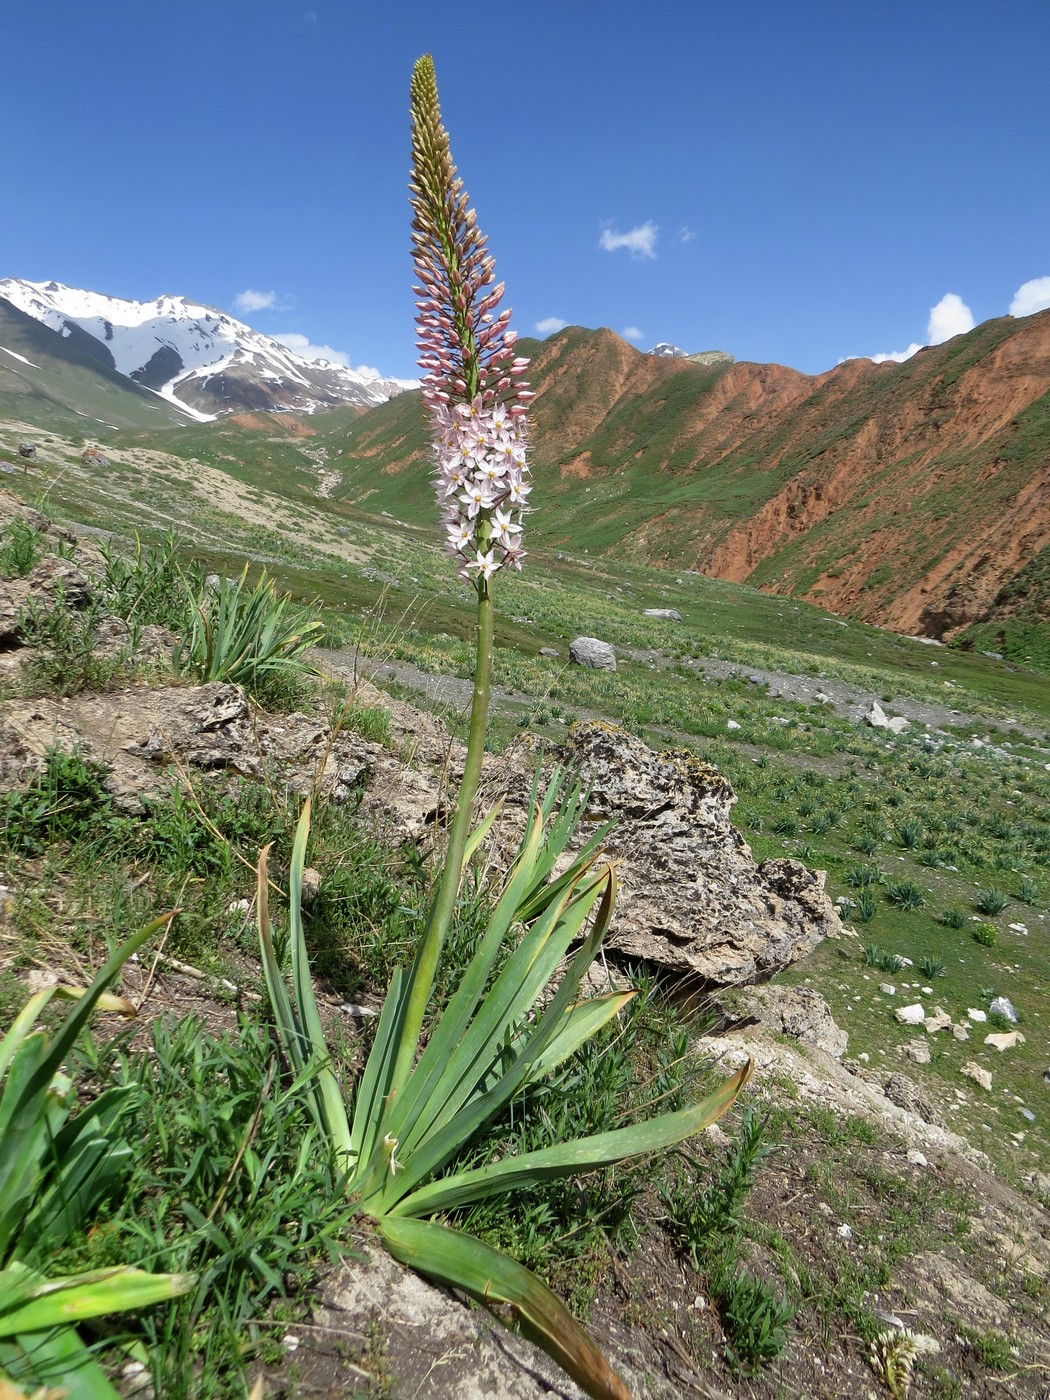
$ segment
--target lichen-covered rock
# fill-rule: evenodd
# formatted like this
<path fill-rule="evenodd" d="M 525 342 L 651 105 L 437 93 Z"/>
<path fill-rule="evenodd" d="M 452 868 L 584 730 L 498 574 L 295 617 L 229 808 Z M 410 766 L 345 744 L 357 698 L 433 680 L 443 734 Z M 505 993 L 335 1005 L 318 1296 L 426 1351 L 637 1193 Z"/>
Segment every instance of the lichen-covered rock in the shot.
<path fill-rule="evenodd" d="M 589 668 L 615 672 L 617 668 L 615 650 L 611 645 L 599 639 L 581 636 L 571 640 L 569 647 L 570 662 Z"/>
<path fill-rule="evenodd" d="M 71 562 L 52 554 L 47 554 L 37 562 L 25 577 L 0 581 L 0 645 L 17 645 L 22 639 L 22 620 L 30 603 L 47 610 L 61 597 L 67 605 L 75 609 L 86 607 L 92 599 L 93 589 L 88 577 Z"/>
<path fill-rule="evenodd" d="M 826 935 L 841 935 L 841 921 L 825 891 L 823 875 L 789 859 L 757 863 L 728 815 L 736 799 L 730 784 L 718 770 L 684 749 L 657 753 L 624 731 L 594 721 L 573 726 L 561 756 L 591 784 L 588 823 L 611 819 L 616 823 L 604 845 L 616 862 L 620 889 L 612 925 L 604 943 L 609 950 L 687 975 L 697 988 L 740 985 L 763 981 L 811 951 Z M 510 804 L 525 802 L 535 760 L 530 752 L 511 750 L 490 780 L 492 794 L 507 793 Z"/>
<path fill-rule="evenodd" d="M 771 984 L 728 993 L 729 1002 L 721 1009 L 729 1027 L 736 1028 L 742 1024 L 758 1026 L 776 1035 L 782 1035 L 822 1051 L 837 1059 L 842 1057 L 848 1047 L 848 1033 L 838 1026 L 824 997 L 812 988 L 792 987 Z"/>

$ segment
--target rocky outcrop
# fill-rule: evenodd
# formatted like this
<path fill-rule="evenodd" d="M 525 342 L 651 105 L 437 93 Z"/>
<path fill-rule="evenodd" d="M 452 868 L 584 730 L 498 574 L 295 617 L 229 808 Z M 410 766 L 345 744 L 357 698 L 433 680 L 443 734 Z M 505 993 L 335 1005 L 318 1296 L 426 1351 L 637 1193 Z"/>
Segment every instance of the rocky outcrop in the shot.
<path fill-rule="evenodd" d="M 604 847 L 615 861 L 620 888 L 615 916 L 604 946 L 610 951 L 686 976 L 695 989 L 762 982 L 811 951 L 826 936 L 841 936 L 841 922 L 824 888 L 824 877 L 789 859 L 754 862 L 750 849 L 729 818 L 735 798 L 731 785 L 718 770 L 684 749 L 656 753 L 635 737 L 597 721 L 574 725 L 560 756 L 591 785 L 587 823 L 614 822 Z M 504 793 L 511 808 L 527 801 L 535 759 L 525 744 L 513 748 L 488 777 L 492 796 Z"/>
<path fill-rule="evenodd" d="M 195 686 L 170 686 L 113 693 L 86 694 L 70 699 L 11 700 L 0 704 L 0 790 L 26 786 L 44 766 L 48 748 L 78 749 L 85 759 L 107 765 L 107 785 L 121 807 L 133 813 L 169 790 L 173 782 L 204 772 L 282 781 L 289 790 L 305 795 L 314 789 L 340 803 L 368 788 L 362 807 L 401 837 L 418 834 L 440 806 L 440 764 L 409 765 L 389 750 L 327 721 L 298 713 L 273 717 L 252 709 L 240 688 L 227 682 Z M 422 716 L 414 734 L 417 746 L 428 737 L 428 725 Z"/>

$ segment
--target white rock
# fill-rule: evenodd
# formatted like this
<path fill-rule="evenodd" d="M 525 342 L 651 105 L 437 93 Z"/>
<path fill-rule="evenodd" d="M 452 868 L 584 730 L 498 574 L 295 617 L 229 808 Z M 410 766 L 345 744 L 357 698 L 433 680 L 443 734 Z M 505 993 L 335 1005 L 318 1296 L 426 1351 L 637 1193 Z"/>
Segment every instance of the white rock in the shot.
<path fill-rule="evenodd" d="M 961 1068 L 961 1073 L 978 1084 L 988 1092 L 992 1089 L 992 1074 L 971 1060 Z"/>
<path fill-rule="evenodd" d="M 982 1010 L 972 1008 L 968 1008 L 966 1014 L 968 1019 L 975 1023 L 983 1023 L 987 1021 L 987 1014 Z"/>
<path fill-rule="evenodd" d="M 901 1024 L 912 1025 L 922 1024 L 925 1020 L 925 1011 L 920 1002 L 897 1009 L 895 1013 L 896 1020 Z"/>
<path fill-rule="evenodd" d="M 896 988 L 894 984 L 882 983 L 879 986 L 879 992 L 886 996 L 896 996 Z"/>
<path fill-rule="evenodd" d="M 740 723 L 731 719 L 727 721 L 727 730 L 740 730 L 742 726 Z"/>
<path fill-rule="evenodd" d="M 838 1227 L 837 1233 L 839 1237 L 845 1240 L 848 1240 L 852 1238 L 852 1232 L 851 1228 L 848 1224 L 844 1224 Z"/>
<path fill-rule="evenodd" d="M 923 1153 L 917 1149 L 908 1149 L 907 1156 L 907 1161 L 911 1164 L 921 1167 L 926 1167 L 928 1163 L 927 1159 Z"/>
<path fill-rule="evenodd" d="M 1025 1036 L 1019 1030 L 1006 1033 L 990 1034 L 985 1037 L 984 1043 L 993 1047 L 1000 1053 L 1017 1045 L 1025 1043 Z"/>
<path fill-rule="evenodd" d="M 1017 1011 L 1008 997 L 997 997 L 990 1003 L 989 1014 L 994 1015 L 1001 1015 L 1010 1021 L 1016 1023 L 1018 1019 Z"/>

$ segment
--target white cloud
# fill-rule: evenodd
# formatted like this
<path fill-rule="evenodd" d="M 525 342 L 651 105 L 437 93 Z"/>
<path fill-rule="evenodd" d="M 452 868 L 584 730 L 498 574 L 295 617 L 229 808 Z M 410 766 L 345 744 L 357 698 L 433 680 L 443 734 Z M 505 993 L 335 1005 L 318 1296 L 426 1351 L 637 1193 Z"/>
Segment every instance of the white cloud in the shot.
<path fill-rule="evenodd" d="M 639 341 L 643 339 L 643 332 L 638 327 L 631 325 L 623 328 L 620 334 L 623 339 Z"/>
<path fill-rule="evenodd" d="M 299 333 L 288 333 L 272 337 L 301 358 L 310 361 L 326 360 L 345 367 L 350 367 L 350 358 L 347 353 L 326 345 L 314 345 L 306 336 Z M 363 367 L 360 372 L 367 372 Z"/>
<path fill-rule="evenodd" d="M 934 306 L 930 309 L 927 327 L 927 340 L 923 344 L 912 342 L 906 350 L 882 353 L 865 356 L 877 364 L 889 361 L 900 363 L 910 358 L 926 345 L 940 344 L 956 335 L 971 331 L 976 323 L 970 309 L 956 293 L 948 293 Z"/>
<path fill-rule="evenodd" d="M 622 234 L 610 227 L 603 228 L 598 245 L 605 251 L 614 252 L 620 249 L 627 249 L 633 258 L 656 258 L 655 244 L 659 230 L 653 221 L 650 220 Z"/>
<path fill-rule="evenodd" d="M 900 363 L 908 359 L 924 347 L 914 341 L 906 350 L 898 352 L 886 352 L 864 357 L 870 359 L 877 364 L 889 361 Z"/>
<path fill-rule="evenodd" d="M 1044 276 L 1023 283 L 1016 291 L 1009 307 L 1009 315 L 1016 317 L 1023 317 L 1050 307 L 1050 276 Z"/>
<path fill-rule="evenodd" d="M 927 329 L 927 343 L 933 345 L 940 344 L 957 335 L 965 333 L 973 329 L 976 323 L 970 309 L 957 294 L 948 293 L 931 309 Z"/>
<path fill-rule="evenodd" d="M 277 295 L 274 291 L 262 292 L 250 289 L 246 290 L 235 295 L 234 304 L 237 310 L 248 313 L 273 308 L 277 305 Z"/>
<path fill-rule="evenodd" d="M 549 316 L 535 323 L 534 329 L 538 332 L 545 335 L 560 331 L 569 323 L 565 320 L 555 316 Z"/>
<path fill-rule="evenodd" d="M 687 226 L 683 226 L 679 231 L 677 236 L 679 242 L 684 244 L 694 241 L 697 235 L 695 231 Z"/>

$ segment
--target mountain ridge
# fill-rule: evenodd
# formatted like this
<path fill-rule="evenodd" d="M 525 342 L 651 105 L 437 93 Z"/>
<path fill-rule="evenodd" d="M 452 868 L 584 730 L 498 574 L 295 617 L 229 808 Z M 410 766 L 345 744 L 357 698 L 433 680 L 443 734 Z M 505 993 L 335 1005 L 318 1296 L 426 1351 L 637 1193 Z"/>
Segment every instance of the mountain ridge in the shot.
<path fill-rule="evenodd" d="M 364 407 L 380 403 L 411 386 L 412 382 L 367 375 L 327 360 L 307 360 L 225 312 L 181 296 L 164 294 L 149 302 L 140 302 L 69 287 L 55 281 L 36 283 L 10 277 L 0 280 L 0 297 L 63 338 L 88 336 L 99 363 L 152 391 L 198 421 L 240 411 L 309 411 L 349 403 Z"/>
<path fill-rule="evenodd" d="M 783 366 L 742 362 L 705 364 L 641 353 L 610 331 L 570 327 L 522 351 L 532 354 L 532 469 L 547 507 L 529 521 L 533 538 L 549 546 L 696 571 L 794 596 L 898 630 L 951 639 L 975 624 L 995 623 L 1025 607 L 1039 626 L 1050 620 L 1045 577 L 1050 571 L 1050 311 L 995 320 L 900 363 L 852 359 L 813 377 Z M 429 449 L 411 398 L 370 409 L 348 430 L 341 497 L 406 513 L 405 473 L 420 477 L 427 469 Z M 1013 594 L 1011 589 L 1036 564 L 1034 585 Z"/>

